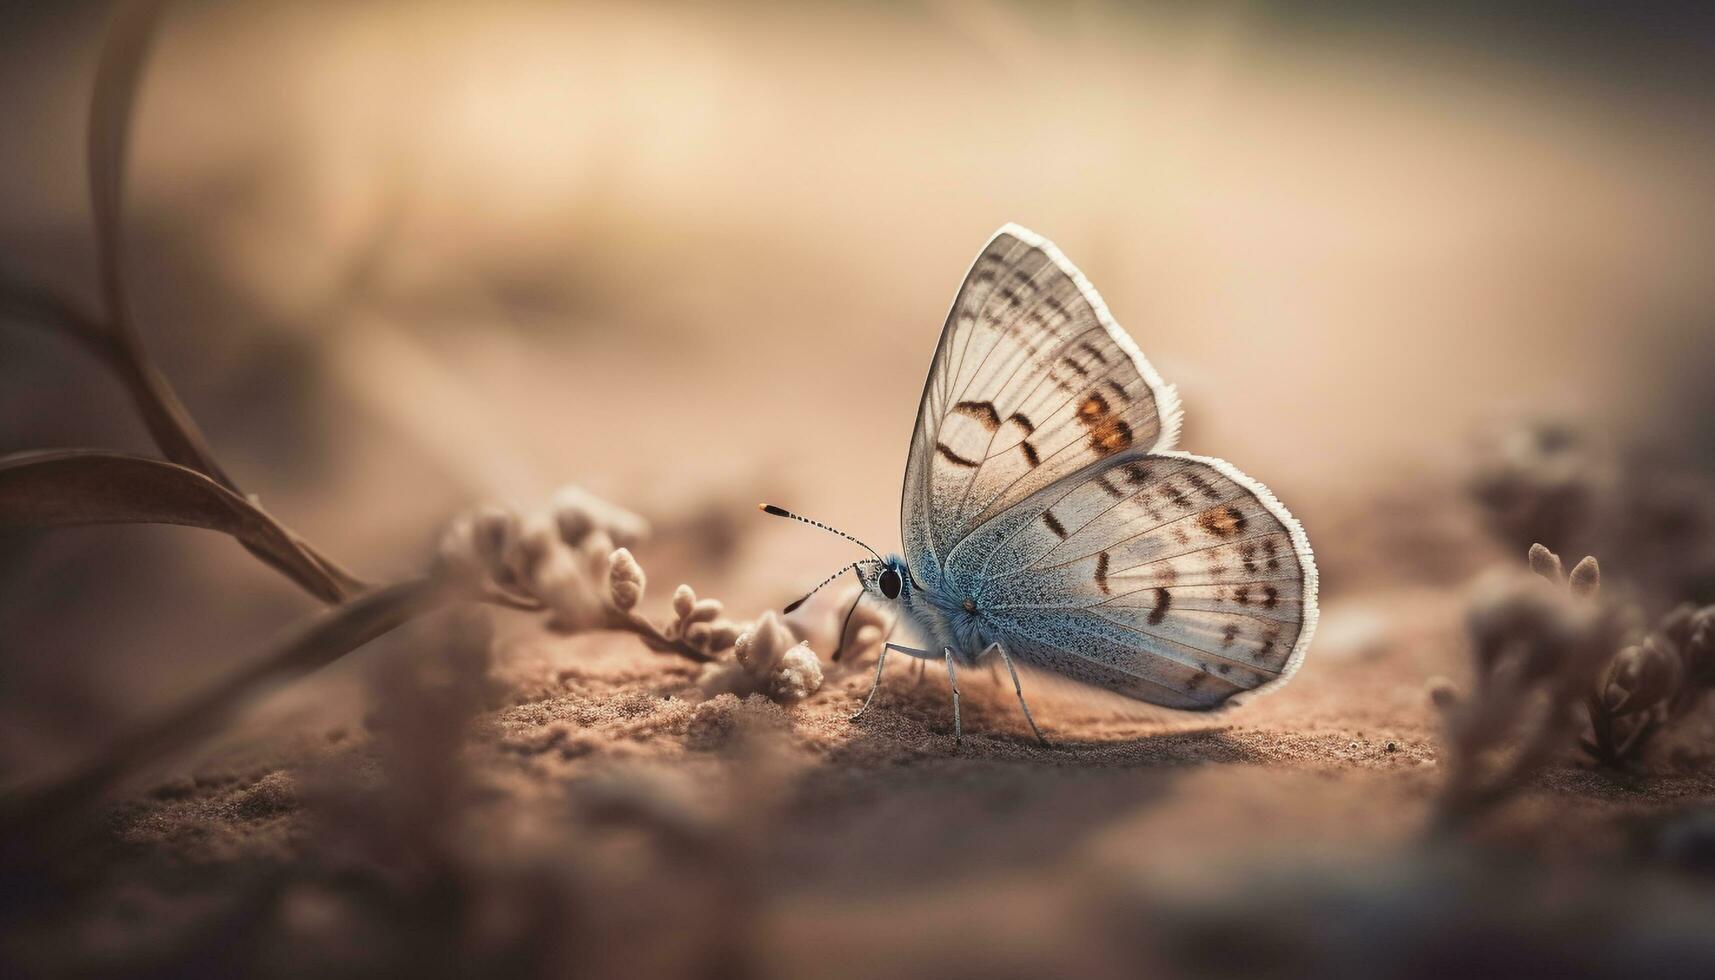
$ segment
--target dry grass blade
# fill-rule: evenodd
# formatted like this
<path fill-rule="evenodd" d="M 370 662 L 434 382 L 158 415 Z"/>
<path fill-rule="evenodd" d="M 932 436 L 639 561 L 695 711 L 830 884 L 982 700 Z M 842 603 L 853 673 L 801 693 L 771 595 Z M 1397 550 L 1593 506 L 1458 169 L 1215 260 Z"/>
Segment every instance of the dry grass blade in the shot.
<path fill-rule="evenodd" d="M 215 460 L 207 442 L 165 378 L 144 351 L 134 325 L 125 286 L 122 217 L 129 142 L 141 79 L 167 0 L 139 0 L 119 5 L 107 32 L 95 78 L 88 129 L 88 167 L 102 297 L 108 319 L 106 324 L 115 356 L 109 358 L 132 393 L 152 438 L 169 459 L 207 474 L 229 489 L 238 489 Z"/>
<path fill-rule="evenodd" d="M 158 460 L 99 451 L 71 450 L 21 454 L 0 458 L 0 527 L 36 528 L 119 523 L 155 523 L 204 528 L 229 534 L 307 591 L 326 602 L 336 602 L 361 589 L 361 583 L 317 554 L 252 502 L 231 492 L 208 477 L 186 467 Z"/>
<path fill-rule="evenodd" d="M 107 751 L 52 784 L 15 794 L 0 805 L 0 836 L 11 860 L 42 856 L 32 846 L 41 844 L 43 834 L 71 828 L 71 821 L 104 796 L 121 779 L 217 730 L 240 705 L 272 684 L 300 677 L 327 665 L 411 619 L 461 596 L 430 577 L 378 589 L 321 615 L 267 655 L 171 713 L 121 739 Z"/>
<path fill-rule="evenodd" d="M 138 0 L 117 6 L 104 41 L 94 83 L 87 138 L 88 168 L 104 302 L 115 321 L 123 321 L 125 301 L 122 267 L 123 242 L 120 232 L 130 131 L 142 75 L 167 0 Z"/>

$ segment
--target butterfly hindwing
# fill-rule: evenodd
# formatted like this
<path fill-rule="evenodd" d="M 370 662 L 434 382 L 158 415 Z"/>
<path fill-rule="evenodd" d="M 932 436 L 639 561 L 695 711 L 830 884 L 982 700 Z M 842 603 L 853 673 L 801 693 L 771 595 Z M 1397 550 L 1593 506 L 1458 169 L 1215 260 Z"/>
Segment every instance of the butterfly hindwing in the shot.
<path fill-rule="evenodd" d="M 1101 299 L 1080 272 L 1051 243 L 1022 228 L 1008 224 L 987 244 L 969 271 L 944 326 L 925 387 L 907 469 L 901 518 L 908 560 L 919 575 L 938 580 L 951 550 L 974 528 L 1032 494 L 1095 463 L 1131 451 L 1169 448 L 1178 430 L 1178 400 L 1111 317 Z"/>
<path fill-rule="evenodd" d="M 1182 709 L 1212 709 L 1236 694 L 1284 681 L 1300 662 L 1316 617 L 1316 571 L 1303 530 L 1271 493 L 1223 461 L 1173 452 L 1123 454 L 1030 497 L 982 525 L 953 549 L 946 569 L 951 588 L 974 597 L 981 614 L 1022 662 L 1147 702 Z"/>

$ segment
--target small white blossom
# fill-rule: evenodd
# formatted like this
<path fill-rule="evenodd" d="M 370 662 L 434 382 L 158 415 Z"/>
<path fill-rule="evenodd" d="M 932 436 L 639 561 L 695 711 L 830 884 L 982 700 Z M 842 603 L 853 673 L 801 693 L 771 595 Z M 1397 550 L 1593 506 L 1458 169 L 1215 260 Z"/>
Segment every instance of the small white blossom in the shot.
<path fill-rule="evenodd" d="M 784 653 L 769 677 L 768 690 L 769 696 L 778 701 L 794 701 L 806 698 L 815 693 L 823 684 L 823 674 L 819 660 L 807 643 L 797 643 Z"/>
<path fill-rule="evenodd" d="M 646 579 L 643 570 L 629 550 L 621 547 L 611 554 L 609 576 L 610 590 L 614 604 L 620 609 L 629 611 L 637 606 L 645 593 Z"/>

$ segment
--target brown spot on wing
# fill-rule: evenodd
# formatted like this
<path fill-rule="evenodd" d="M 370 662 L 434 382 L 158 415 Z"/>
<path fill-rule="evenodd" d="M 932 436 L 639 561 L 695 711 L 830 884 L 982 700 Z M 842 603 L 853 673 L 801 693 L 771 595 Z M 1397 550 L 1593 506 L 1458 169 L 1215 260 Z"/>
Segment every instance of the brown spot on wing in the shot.
<path fill-rule="evenodd" d="M 1126 493 L 1114 485 L 1108 478 L 1106 473 L 1096 476 L 1095 483 L 1111 496 L 1117 499 L 1123 499 L 1126 495 Z"/>
<path fill-rule="evenodd" d="M 1196 472 L 1188 472 L 1184 474 L 1186 480 L 1196 492 L 1201 494 L 1210 501 L 1217 501 L 1221 499 L 1221 494 L 1206 479 Z"/>
<path fill-rule="evenodd" d="M 1089 440 L 1092 448 L 1102 456 L 1109 456 L 1123 451 L 1131 446 L 1133 439 L 1130 426 L 1121 419 L 1110 417 L 1103 419 L 1101 423 L 1091 428 Z"/>
<path fill-rule="evenodd" d="M 1079 405 L 1077 411 L 1077 416 L 1081 422 L 1087 426 L 1094 426 L 1102 419 L 1110 414 L 1111 409 L 1106 399 L 1096 392 L 1090 392 Z"/>
<path fill-rule="evenodd" d="M 1208 533 L 1219 538 L 1232 538 L 1243 532 L 1247 524 L 1247 520 L 1244 515 L 1230 504 L 1220 504 L 1201 513 L 1197 519 L 1198 526 Z"/>
<path fill-rule="evenodd" d="M 1224 649 L 1232 646 L 1239 631 L 1237 624 L 1230 623 L 1224 627 L 1222 635 L 1222 648 Z"/>
<path fill-rule="evenodd" d="M 1263 605 L 1265 608 L 1272 609 L 1276 607 L 1278 600 L 1278 591 L 1273 585 L 1266 585 L 1263 589 Z"/>
<path fill-rule="evenodd" d="M 1096 565 L 1095 574 L 1095 582 L 1104 594 L 1109 594 L 1110 590 L 1107 579 L 1109 562 L 1109 554 L 1104 551 L 1099 554 Z"/>
<path fill-rule="evenodd" d="M 1152 625 L 1158 625 L 1165 619 L 1171 603 L 1171 595 L 1168 589 L 1159 586 L 1155 591 L 1155 604 L 1146 621 Z"/>
<path fill-rule="evenodd" d="M 1271 630 L 1265 634 L 1261 643 L 1254 654 L 1254 658 L 1260 661 L 1266 659 L 1274 650 L 1280 638 L 1278 630 Z"/>
<path fill-rule="evenodd" d="M 962 467 L 975 468 L 979 466 L 979 462 L 961 457 L 944 443 L 937 443 L 936 448 L 939 455 L 951 462 Z"/>
<path fill-rule="evenodd" d="M 1069 356 L 1063 356 L 1060 361 L 1073 369 L 1080 377 L 1087 377 L 1090 373 L 1088 369 Z"/>
<path fill-rule="evenodd" d="M 1149 482 L 1151 475 L 1149 468 L 1144 463 L 1132 462 L 1118 468 L 1126 479 L 1134 488 L 1143 486 Z"/>
<path fill-rule="evenodd" d="M 1027 440 L 1019 442 L 1019 446 L 1025 455 L 1028 465 L 1033 469 L 1040 465 L 1040 461 L 1038 453 L 1034 446 Z"/>
<path fill-rule="evenodd" d="M 1051 510 L 1047 510 L 1042 513 L 1042 518 L 1046 526 L 1054 533 L 1063 540 L 1068 536 L 1068 532 L 1060 522 L 1053 514 Z"/>
<path fill-rule="evenodd" d="M 994 405 L 990 402 L 965 401 L 955 404 L 953 412 L 975 419 L 991 432 L 999 428 L 1000 424 L 1000 418 Z"/>
<path fill-rule="evenodd" d="M 1026 434 L 1033 434 L 1035 430 L 1035 426 L 1031 420 L 1021 412 L 1016 412 L 1009 417 L 1008 421 L 1017 424 L 1025 430 Z"/>
<path fill-rule="evenodd" d="M 1098 362 L 1104 365 L 1108 364 L 1108 359 L 1101 351 L 1088 341 L 1084 341 L 1079 344 L 1078 349 L 1088 354 Z"/>

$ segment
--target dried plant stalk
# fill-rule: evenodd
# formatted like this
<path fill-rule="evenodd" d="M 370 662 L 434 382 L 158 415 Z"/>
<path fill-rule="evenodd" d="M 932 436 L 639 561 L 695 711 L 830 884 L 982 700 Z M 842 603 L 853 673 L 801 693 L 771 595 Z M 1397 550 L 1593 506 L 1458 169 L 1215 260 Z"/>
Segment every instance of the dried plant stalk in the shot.
<path fill-rule="evenodd" d="M 103 43 L 89 114 L 87 157 L 99 276 L 105 318 L 93 317 L 49 291 L 0 278 L 0 310 L 14 318 L 58 328 L 94 352 L 126 386 L 153 441 L 169 461 L 198 473 L 241 499 L 244 493 L 219 464 L 200 430 L 144 347 L 134 322 L 125 285 L 122 222 L 125 176 L 132 122 L 143 72 L 167 0 L 135 0 L 118 6 Z M 261 519 L 248 525 L 268 527 L 266 542 L 254 535 L 235 534 L 245 547 L 324 602 L 337 602 L 364 589 L 365 584 L 266 514 L 252 498 L 246 508 Z M 145 496 L 162 477 L 153 473 L 150 485 L 137 488 Z"/>
<path fill-rule="evenodd" d="M 356 578 L 302 545 L 298 538 L 250 501 L 235 494 L 199 472 L 165 461 L 92 450 L 66 450 L 15 454 L 0 458 L 0 527 L 51 527 L 122 523 L 158 523 L 205 528 L 229 534 L 270 565 L 324 602 L 338 602 L 364 587 Z"/>
<path fill-rule="evenodd" d="M 159 369 L 147 355 L 133 321 L 124 273 L 123 204 L 132 122 L 144 69 L 168 0 L 134 0 L 117 7 L 105 37 L 97 69 L 89 119 L 87 159 L 97 250 L 98 270 L 111 354 L 107 359 L 129 389 L 152 437 L 168 459 L 206 474 L 229 489 L 239 489 L 219 465 L 202 434 Z"/>

